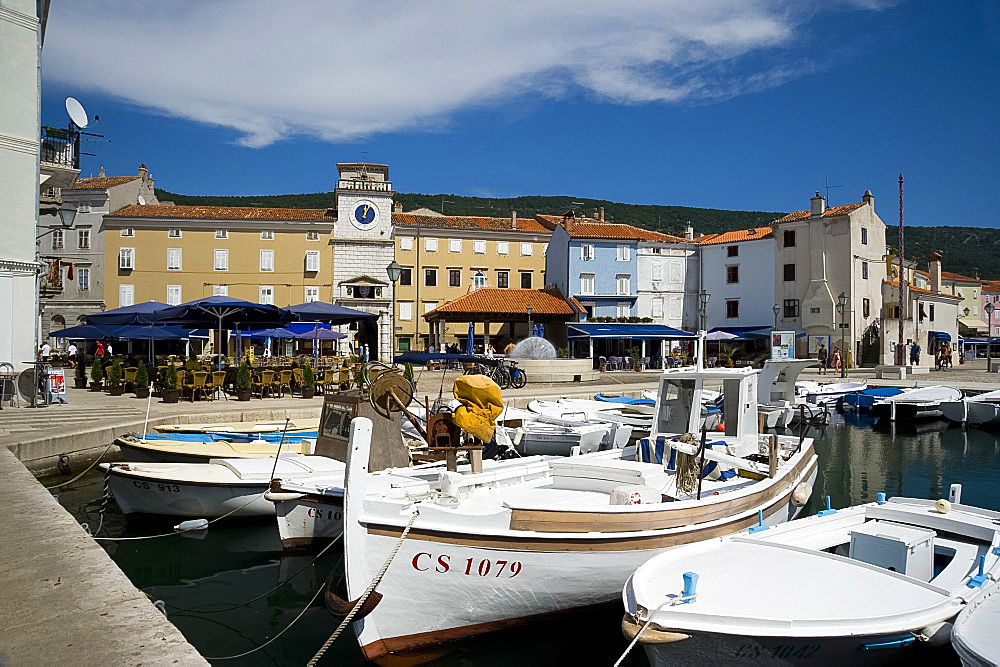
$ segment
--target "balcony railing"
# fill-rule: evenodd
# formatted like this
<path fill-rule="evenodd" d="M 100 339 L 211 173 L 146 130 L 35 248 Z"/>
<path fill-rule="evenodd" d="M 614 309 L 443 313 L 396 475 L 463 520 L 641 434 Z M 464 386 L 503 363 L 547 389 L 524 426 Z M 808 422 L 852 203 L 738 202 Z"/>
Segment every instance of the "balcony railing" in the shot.
<path fill-rule="evenodd" d="M 78 135 L 67 130 L 43 125 L 41 133 L 41 152 L 40 161 L 43 163 L 61 166 L 75 169 L 79 169 L 78 141 Z"/>
<path fill-rule="evenodd" d="M 391 192 L 391 182 L 368 180 L 350 180 L 342 179 L 338 181 L 338 188 L 348 190 L 358 190 L 384 192 Z"/>

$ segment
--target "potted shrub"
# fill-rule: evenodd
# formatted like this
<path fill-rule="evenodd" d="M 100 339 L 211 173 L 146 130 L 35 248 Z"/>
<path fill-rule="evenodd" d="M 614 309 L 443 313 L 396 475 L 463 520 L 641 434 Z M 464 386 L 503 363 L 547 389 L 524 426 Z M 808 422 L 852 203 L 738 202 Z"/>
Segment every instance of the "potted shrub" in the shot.
<path fill-rule="evenodd" d="M 172 364 L 168 364 L 163 383 L 162 397 L 163 403 L 177 403 L 179 399 L 180 395 L 179 381 L 176 366 Z"/>
<path fill-rule="evenodd" d="M 734 357 L 737 350 L 736 346 L 726 345 L 722 345 L 718 355 L 718 360 L 721 365 L 730 368 L 734 366 Z"/>
<path fill-rule="evenodd" d="M 109 393 L 113 396 L 119 396 L 123 394 L 124 388 L 122 384 L 123 376 L 124 375 L 120 357 L 115 356 L 108 374 Z"/>
<path fill-rule="evenodd" d="M 632 361 L 633 369 L 636 371 L 641 371 L 642 367 L 640 361 L 640 348 L 636 347 L 632 347 L 627 350 L 628 355 Z"/>
<path fill-rule="evenodd" d="M 96 356 L 90 373 L 91 381 L 90 387 L 91 391 L 101 391 L 104 377 L 104 372 L 99 357 Z"/>
<path fill-rule="evenodd" d="M 313 370 L 311 366 L 307 365 L 303 367 L 303 377 L 301 391 L 302 398 L 312 399 L 315 394 L 315 378 Z"/>
<path fill-rule="evenodd" d="M 403 373 L 403 377 L 410 385 L 412 392 L 416 393 L 416 384 L 414 376 L 414 369 L 411 363 L 408 362 L 404 364 Z"/>
<path fill-rule="evenodd" d="M 78 353 L 76 360 L 75 375 L 75 388 L 80 389 L 85 389 L 87 385 L 86 368 L 86 360 L 85 355 L 82 351 Z"/>
<path fill-rule="evenodd" d="M 134 389 L 136 397 L 139 398 L 144 399 L 149 397 L 149 381 L 148 372 L 144 362 L 140 360 L 136 372 L 134 383 Z"/>
<path fill-rule="evenodd" d="M 251 397 L 251 369 L 248 361 L 244 360 L 240 365 L 235 376 L 235 393 L 238 401 L 249 401 Z"/>

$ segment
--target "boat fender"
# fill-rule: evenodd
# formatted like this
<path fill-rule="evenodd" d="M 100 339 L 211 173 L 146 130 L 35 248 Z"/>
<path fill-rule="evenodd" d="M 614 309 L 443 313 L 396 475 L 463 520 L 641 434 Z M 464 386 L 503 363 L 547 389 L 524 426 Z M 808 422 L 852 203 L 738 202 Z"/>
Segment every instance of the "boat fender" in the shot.
<path fill-rule="evenodd" d="M 803 507 L 808 501 L 811 496 L 813 490 L 811 485 L 807 482 L 800 482 L 795 488 L 792 493 L 791 498 L 792 504 L 798 507 Z"/>
<path fill-rule="evenodd" d="M 208 519 L 203 519 L 186 520 L 174 526 L 174 531 L 182 532 L 206 529 L 209 524 Z"/>
<path fill-rule="evenodd" d="M 938 513 L 945 514 L 949 513 L 951 510 L 951 504 L 948 500 L 944 499 L 938 499 L 935 503 L 935 509 Z"/>
<path fill-rule="evenodd" d="M 717 432 L 725 432 L 725 424 L 721 422 L 717 424 L 716 423 L 715 430 Z"/>
<path fill-rule="evenodd" d="M 305 494 L 293 492 L 274 492 L 269 490 L 264 492 L 264 499 L 272 502 L 293 501 L 298 500 L 305 497 Z"/>
<path fill-rule="evenodd" d="M 324 596 L 326 609 L 335 617 L 340 618 L 345 618 L 357 604 L 357 600 L 351 601 L 347 601 L 341 598 L 328 588 Z M 365 617 L 374 610 L 383 597 L 381 593 L 373 591 L 357 613 L 354 615 L 353 620 L 357 621 Z"/>
<path fill-rule="evenodd" d="M 929 625 L 918 631 L 915 635 L 918 640 L 925 643 L 930 646 L 944 646 L 950 642 L 952 623 L 946 621 Z"/>
<path fill-rule="evenodd" d="M 653 628 L 652 626 L 648 626 L 644 631 L 642 628 L 643 624 L 636 622 L 634 618 L 628 614 L 624 614 L 621 625 L 622 632 L 626 639 L 630 640 L 635 639 L 636 635 L 642 630 L 641 636 L 638 641 L 644 644 L 661 644 L 672 643 L 690 638 L 691 635 L 677 632 L 672 632 Z"/>

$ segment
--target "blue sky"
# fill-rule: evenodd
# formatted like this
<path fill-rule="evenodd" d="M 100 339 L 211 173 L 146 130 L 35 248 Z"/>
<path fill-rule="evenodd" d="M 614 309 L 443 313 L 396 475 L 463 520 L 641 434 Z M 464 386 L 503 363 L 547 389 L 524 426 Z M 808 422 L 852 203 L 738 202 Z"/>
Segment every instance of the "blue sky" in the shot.
<path fill-rule="evenodd" d="M 397 191 L 502 197 L 537 194 L 600 198 L 620 202 L 779 211 L 807 208 L 809 197 L 829 180 L 831 205 L 858 200 L 866 188 L 874 191 L 878 213 L 889 225 L 897 222 L 897 174 L 905 175 L 906 224 L 999 226 L 991 201 L 997 188 L 1000 3 L 990 0 L 945 3 L 867 0 L 807 2 L 720 0 L 616 3 L 614 13 L 557 0 L 537 5 L 429 0 L 423 3 L 385 1 L 374 16 L 369 2 L 297 3 L 294 16 L 263 1 L 177 2 L 136 11 L 130 2 L 54 3 L 43 53 L 43 124 L 64 125 L 63 99 L 72 94 L 102 120 L 94 129 L 111 141 L 86 143 L 81 175 L 92 175 L 103 164 L 109 175 L 133 174 L 141 161 L 148 165 L 159 187 L 186 194 L 275 194 L 332 190 L 338 161 L 386 162 Z"/>

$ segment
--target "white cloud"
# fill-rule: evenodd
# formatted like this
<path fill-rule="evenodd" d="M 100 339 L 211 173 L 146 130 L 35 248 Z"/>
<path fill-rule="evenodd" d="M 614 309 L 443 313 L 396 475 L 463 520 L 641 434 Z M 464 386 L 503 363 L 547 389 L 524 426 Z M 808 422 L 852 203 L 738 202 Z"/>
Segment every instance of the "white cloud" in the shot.
<path fill-rule="evenodd" d="M 809 62 L 785 63 L 780 59 L 808 12 L 795 0 L 763 2 L 740 0 L 622 0 L 590 7 L 578 0 L 553 0 L 545 3 L 457 0 L 357 0 L 281 2 L 270 0 L 230 0 L 145 3 L 91 0 L 54 5 L 43 52 L 45 79 L 101 91 L 158 112 L 237 129 L 245 146 L 262 146 L 298 133 L 336 141 L 392 131 L 440 127 L 452 113 L 477 106 L 503 107 L 531 94 L 556 99 L 584 93 L 622 105 L 720 99 L 780 84 L 810 68 Z M 875 5 L 880 0 L 847 0 L 849 4 Z M 742 60 L 752 55 L 755 67 L 742 66 Z"/>

